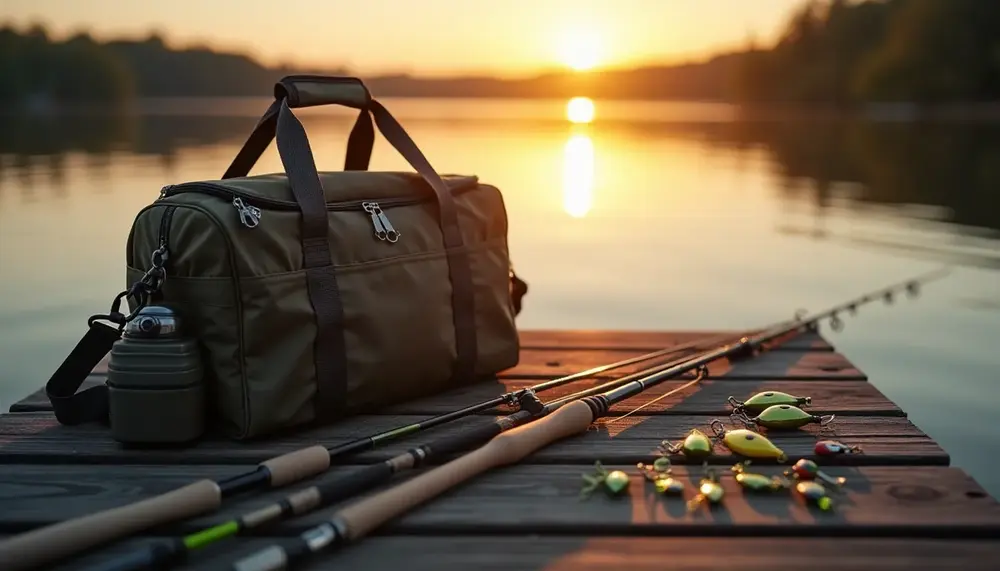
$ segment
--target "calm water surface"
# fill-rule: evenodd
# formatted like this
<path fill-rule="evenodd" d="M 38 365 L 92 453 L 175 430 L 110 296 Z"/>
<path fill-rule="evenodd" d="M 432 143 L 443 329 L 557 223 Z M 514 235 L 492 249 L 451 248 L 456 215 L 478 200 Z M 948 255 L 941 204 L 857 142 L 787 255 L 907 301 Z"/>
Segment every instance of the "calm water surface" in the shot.
<path fill-rule="evenodd" d="M 503 190 L 510 219 L 510 246 L 516 267 L 532 288 L 519 321 L 522 328 L 659 329 L 731 329 L 752 327 L 786 318 L 797 308 L 817 310 L 865 291 L 947 264 L 955 269 L 947 280 L 933 284 L 916 302 L 869 306 L 840 333 L 824 333 L 961 466 L 995 495 L 1000 495 L 1000 478 L 993 469 L 1000 445 L 996 347 L 1000 326 L 1000 125 L 919 125 L 885 122 L 743 120 L 729 107 L 697 104 L 596 103 L 596 119 L 588 125 L 566 121 L 565 102 L 385 101 L 441 173 L 474 173 Z M 209 105 L 198 101 L 151 102 L 140 115 L 43 120 L 0 118 L 0 411 L 42 385 L 84 330 L 87 316 L 105 310 L 122 286 L 125 240 L 136 211 L 154 199 L 163 184 L 220 177 L 268 101 L 238 100 Z M 343 112 L 301 112 L 321 169 L 341 169 L 351 117 Z M 372 170 L 410 170 L 381 138 L 372 160 Z M 253 172 L 280 172 L 281 163 L 272 147 Z"/>

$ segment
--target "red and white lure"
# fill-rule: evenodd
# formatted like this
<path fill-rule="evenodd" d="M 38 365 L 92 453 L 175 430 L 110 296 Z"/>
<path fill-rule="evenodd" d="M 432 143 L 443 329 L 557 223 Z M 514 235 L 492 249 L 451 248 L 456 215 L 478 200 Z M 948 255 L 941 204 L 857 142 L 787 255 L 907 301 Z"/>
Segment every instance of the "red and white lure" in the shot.
<path fill-rule="evenodd" d="M 816 442 L 814 449 L 815 454 L 822 456 L 829 456 L 850 453 L 862 453 L 861 447 L 848 445 L 835 440 L 824 440 Z"/>

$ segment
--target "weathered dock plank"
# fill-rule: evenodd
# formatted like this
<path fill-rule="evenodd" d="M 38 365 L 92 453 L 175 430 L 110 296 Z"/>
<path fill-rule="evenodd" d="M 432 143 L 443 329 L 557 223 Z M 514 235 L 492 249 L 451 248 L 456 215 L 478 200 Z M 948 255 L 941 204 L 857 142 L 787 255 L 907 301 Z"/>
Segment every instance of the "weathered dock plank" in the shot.
<path fill-rule="evenodd" d="M 1000 551 L 1000 542 L 981 540 L 954 541 L 931 539 L 912 540 L 891 538 L 805 538 L 771 537 L 762 545 L 762 538 L 720 537 L 650 537 L 616 536 L 587 537 L 548 535 L 483 535 L 470 537 L 410 536 L 374 536 L 335 555 L 320 555 L 298 569 L 305 571 L 325 571 L 345 569 L 406 569 L 412 571 L 508 571 L 512 569 L 546 571 L 607 571 L 611 569 L 627 569 L 639 571 L 663 571 L 665 566 L 686 571 L 716 571 L 738 569 L 807 569 L 811 571 L 877 570 L 882 571 L 935 571 L 958 568 L 968 571 L 996 570 Z M 285 540 L 279 537 L 233 538 L 229 543 L 209 547 L 191 557 L 187 564 L 174 567 L 176 571 L 217 571 L 262 548 Z M 47 571 L 78 571 L 134 549 L 166 539 L 150 537 L 135 539 L 87 554 L 75 562 L 53 566 Z"/>
<path fill-rule="evenodd" d="M 50 413 L 16 413 L 0 417 L 0 463 L 59 463 L 69 461 L 112 464 L 121 463 L 239 463 L 260 462 L 276 455 L 319 443 L 333 447 L 356 438 L 417 421 L 424 417 L 382 415 L 358 416 L 333 425 L 257 442 L 234 443 L 223 438 L 207 438 L 191 446 L 176 448 L 126 448 L 110 439 L 106 428 L 95 424 L 69 427 L 61 426 Z M 843 416 L 827 427 L 812 425 L 793 431 L 770 432 L 767 437 L 789 455 L 810 455 L 817 439 L 838 438 L 863 447 L 865 454 L 837 457 L 834 461 L 842 463 L 896 464 L 904 463 L 935 464 L 947 463 L 947 455 L 906 418 L 890 416 Z M 629 462 L 639 461 L 654 453 L 662 440 L 680 440 L 694 427 L 711 434 L 709 424 L 714 417 L 693 415 L 632 415 L 607 425 L 598 422 L 584 434 L 573 436 L 530 455 L 524 462 L 591 462 L 596 458 Z M 484 416 L 458 420 L 425 432 L 390 442 L 384 448 L 352 457 L 352 462 L 368 462 L 384 460 L 413 446 L 455 433 L 488 421 Z M 713 462 L 734 462 L 734 455 L 718 443 Z M 734 427 L 727 417 L 721 417 L 727 426 Z"/>
<path fill-rule="evenodd" d="M 721 359 L 708 365 L 711 377 L 754 380 L 774 378 L 799 379 L 867 379 L 865 375 L 841 354 L 834 352 L 802 351 L 768 351 L 753 359 L 734 363 Z M 585 351 L 569 352 L 524 350 L 524 357 L 518 365 L 499 374 L 500 378 L 552 378 L 571 374 L 605 364 L 646 354 L 639 351 Z M 597 375 L 601 377 L 617 376 L 648 368 L 655 360 L 623 367 Z"/>
<path fill-rule="evenodd" d="M 799 396 L 812 397 L 812 405 L 802 407 L 814 414 L 906 416 L 904 412 L 870 382 L 850 380 L 767 380 L 755 381 L 706 378 L 669 396 L 663 396 L 685 384 L 691 379 L 665 381 L 611 407 L 611 415 L 623 414 L 642 406 L 642 414 L 698 414 L 727 416 L 733 411 L 727 400 L 731 396 L 743 401 L 760 391 L 780 391 Z M 433 397 L 420 399 L 387 408 L 385 413 L 424 415 L 441 414 L 473 403 L 480 402 L 504 393 L 533 386 L 538 380 L 502 380 L 459 389 Z M 579 380 L 537 394 L 544 403 L 598 385 L 607 380 Z M 498 414 L 511 409 L 506 407 L 499 407 L 489 412 Z"/>
<path fill-rule="evenodd" d="M 576 373 L 599 366 L 647 354 L 654 351 L 717 334 L 709 332 L 671 333 L 647 332 L 631 332 L 621 338 L 604 336 L 604 346 L 598 346 L 601 336 L 594 332 L 523 331 L 521 335 L 523 344 L 518 365 L 497 375 L 500 381 L 527 380 L 537 382 Z M 816 333 L 807 332 L 752 360 L 734 363 L 722 359 L 709 365 L 710 378 L 757 381 L 775 379 L 818 380 L 867 380 L 866 376 L 841 354 L 837 353 Z M 52 410 L 43 388 L 19 401 L 9 406 L 9 412 L 30 412 Z M 624 366 L 594 375 L 595 379 L 610 379 L 633 373 L 681 355 L 671 355 L 666 357 Z M 91 377 L 86 380 L 81 390 L 106 382 L 108 360 L 106 356 L 95 368 Z M 579 349 L 569 350 L 559 347 L 571 341 L 578 344 Z M 475 386 L 473 390 L 489 390 Z"/>
<path fill-rule="evenodd" d="M 384 525 L 373 536 L 334 557 L 323 557 L 302 569 L 406 567 L 410 569 L 546 569 L 635 568 L 732 569 L 737 556 L 741 568 L 884 569 L 995 568 L 993 555 L 1000 555 L 1000 505 L 951 461 L 947 453 L 922 431 L 853 364 L 817 333 L 807 332 L 750 361 L 712 363 L 709 377 L 667 398 L 654 400 L 685 382 L 673 379 L 613 407 L 609 416 L 585 432 L 539 450 L 517 464 L 485 473 Z M 493 380 L 320 427 L 253 442 L 234 442 L 214 435 L 187 447 L 128 449 L 111 440 L 104 426 L 60 427 L 41 391 L 10 407 L 19 413 L 0 416 L 0 533 L 13 533 L 163 493 L 204 477 L 219 479 L 239 473 L 270 457 L 319 443 L 330 446 L 449 411 L 552 378 L 709 336 L 716 332 L 521 331 L 521 363 Z M 811 508 L 793 493 L 744 494 L 728 470 L 740 458 L 718 444 L 707 462 L 720 470 L 726 495 L 722 506 L 688 512 L 684 502 L 694 496 L 703 468 L 675 454 L 673 471 L 688 487 L 684 499 L 657 496 L 634 468 L 637 461 L 651 461 L 661 440 L 679 441 L 693 427 L 711 434 L 709 424 L 716 417 L 733 428 L 727 396 L 743 399 L 766 389 L 813 397 L 810 413 L 838 415 L 829 427 L 810 426 L 791 432 L 762 431 L 790 457 L 784 465 L 755 460 L 754 471 L 775 475 L 802 456 L 819 460 L 825 471 L 850 480 L 830 513 Z M 383 448 L 351 457 L 319 477 L 288 487 L 226 500 L 220 512 L 147 530 L 158 535 L 189 533 L 263 505 L 312 483 L 329 481 L 419 444 L 462 431 L 508 411 L 502 407 L 389 443 Z M 329 517 L 335 506 L 256 531 L 271 538 L 236 538 L 208 548 L 177 569 L 219 569 L 269 542 L 286 540 Z M 630 490 L 622 497 L 578 498 L 582 473 L 589 473 L 595 460 L 631 474 Z M 87 553 L 74 562 L 50 567 L 56 571 L 75 571 L 151 538 L 131 538 Z M 545 402 L 652 364 L 646 362 L 539 394 Z M 826 437 L 861 446 L 865 453 L 814 458 L 813 445 Z M 104 383 L 100 366 L 90 383 Z M 641 405 L 643 410 L 615 421 Z M 400 474 L 392 483 L 414 476 Z"/>
<path fill-rule="evenodd" d="M 707 378 L 694 385 L 655 402 L 651 402 L 686 383 L 686 380 L 666 381 L 611 407 L 611 414 L 622 414 L 642 405 L 644 414 L 699 414 L 728 416 L 731 410 L 727 400 L 730 395 L 743 401 L 759 391 L 780 391 L 799 396 L 810 396 L 813 400 L 812 406 L 804 407 L 814 414 L 906 416 L 904 412 L 872 384 L 866 381 L 788 380 L 739 381 Z M 538 379 L 501 379 L 497 381 L 487 381 L 434 396 L 415 400 L 386 408 L 383 412 L 387 414 L 420 415 L 428 416 L 445 413 L 507 393 L 538 384 Z M 607 379 L 584 379 L 538 393 L 540 399 L 547 402 L 602 383 Z M 39 392 L 24 400 L 11 406 L 11 412 L 39 412 L 51 410 L 51 405 L 43 393 Z M 513 409 L 502 405 L 484 413 L 490 414 L 502 414 Z M 104 378 L 96 378 L 83 388 L 104 382 Z"/>
<path fill-rule="evenodd" d="M 569 330 L 528 329 L 518 331 L 522 350 L 550 349 L 565 352 L 583 350 L 630 350 L 638 352 L 649 352 L 677 344 L 690 342 L 704 337 L 737 332 L 733 331 L 697 331 Z M 834 350 L 833 345 L 818 332 L 807 331 L 800 333 L 781 344 L 775 350 L 805 350 L 828 351 Z"/>
<path fill-rule="evenodd" d="M 827 513 L 807 505 L 800 496 L 789 491 L 770 493 L 744 493 L 725 466 L 718 471 L 726 494 L 722 504 L 689 512 L 685 503 L 696 496 L 698 481 L 704 474 L 702 467 L 673 466 L 674 475 L 688 486 L 684 497 L 659 496 L 631 464 L 605 466 L 609 469 L 622 469 L 631 476 L 629 490 L 620 498 L 597 493 L 587 500 L 580 500 L 581 474 L 590 471 L 585 465 L 512 465 L 483 474 L 386 526 L 393 534 L 412 533 L 448 535 L 525 533 L 589 535 L 612 534 L 804 535 L 1000 537 L 1000 504 L 962 471 L 952 467 L 823 467 L 828 474 L 849 478 L 841 493 L 833 495 L 835 508 Z M 108 469 L 74 467 L 4 466 L 0 472 L 0 495 L 5 509 L 0 514 L 0 531 L 14 532 L 110 508 L 159 494 L 204 477 L 219 478 L 238 473 L 236 467 L 208 466 L 117 467 L 112 475 Z M 274 501 L 290 493 L 285 488 L 226 503 L 219 513 L 161 526 L 160 533 L 190 533 Z M 296 535 L 321 522 L 348 501 L 266 527 L 269 535 Z M 314 481 L 331 481 L 358 468 L 339 466 Z M 783 468 L 753 465 L 754 470 L 767 475 L 779 474 Z M 412 475 L 398 476 L 396 483 Z"/>

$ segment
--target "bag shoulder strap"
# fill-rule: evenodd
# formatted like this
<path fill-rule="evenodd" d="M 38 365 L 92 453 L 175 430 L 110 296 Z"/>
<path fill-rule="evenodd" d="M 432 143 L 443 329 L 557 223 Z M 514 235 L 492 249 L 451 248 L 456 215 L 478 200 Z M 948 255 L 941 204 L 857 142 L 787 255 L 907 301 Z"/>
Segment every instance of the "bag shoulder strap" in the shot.
<path fill-rule="evenodd" d="M 108 387 L 102 384 L 77 393 L 81 385 L 121 336 L 117 329 L 95 321 L 91 323 L 89 329 L 46 383 L 45 392 L 52 406 L 56 418 L 62 425 L 73 425 L 89 422 L 108 423 L 109 408 L 108 401 Z"/>

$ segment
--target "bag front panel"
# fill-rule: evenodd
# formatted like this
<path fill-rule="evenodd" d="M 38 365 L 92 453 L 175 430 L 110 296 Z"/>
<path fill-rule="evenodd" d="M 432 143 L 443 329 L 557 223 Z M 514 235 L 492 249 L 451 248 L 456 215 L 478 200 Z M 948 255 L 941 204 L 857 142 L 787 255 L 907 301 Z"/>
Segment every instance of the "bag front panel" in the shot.
<path fill-rule="evenodd" d="M 248 403 L 248 438 L 286 427 L 296 425 L 313 420 L 316 372 L 314 363 L 315 351 L 324 349 L 315 345 L 316 330 L 315 315 L 309 300 L 305 271 L 240 279 L 240 284 L 243 297 L 244 339 L 246 350 L 246 363 Z"/>
<path fill-rule="evenodd" d="M 450 287 L 429 287 L 428 284 L 447 284 L 448 268 L 445 256 L 440 255 L 411 257 L 347 268 L 339 271 L 337 277 L 344 309 L 344 336 L 348 361 L 348 403 L 352 412 L 363 411 L 440 391 L 448 382 L 456 352 L 452 316 Z"/>
<path fill-rule="evenodd" d="M 234 438 L 246 438 L 315 420 L 315 350 L 316 325 L 301 260 L 298 211 L 263 209 L 260 226 L 245 228 L 232 204 L 216 196 L 186 193 L 155 202 L 137 217 L 130 240 L 128 280 L 133 284 L 149 266 L 149 255 L 158 245 L 163 228 L 167 228 L 170 253 L 163 296 L 187 315 L 190 330 L 204 345 L 215 409 Z M 455 346 L 448 267 L 437 222 L 437 207 L 433 201 L 383 209 L 401 238 L 393 244 L 375 238 L 370 216 L 362 211 L 328 211 L 331 245 L 344 312 L 344 331 L 348 362 L 348 412 L 352 413 L 445 390 L 450 382 Z M 513 366 L 517 361 L 517 334 L 508 290 L 507 221 L 502 199 L 497 189 L 482 185 L 456 198 L 473 278 L 477 310 L 475 318 L 479 340 L 477 373 L 486 375 Z M 168 225 L 161 224 L 167 206 L 175 206 Z"/>

